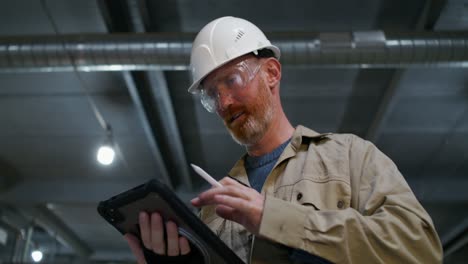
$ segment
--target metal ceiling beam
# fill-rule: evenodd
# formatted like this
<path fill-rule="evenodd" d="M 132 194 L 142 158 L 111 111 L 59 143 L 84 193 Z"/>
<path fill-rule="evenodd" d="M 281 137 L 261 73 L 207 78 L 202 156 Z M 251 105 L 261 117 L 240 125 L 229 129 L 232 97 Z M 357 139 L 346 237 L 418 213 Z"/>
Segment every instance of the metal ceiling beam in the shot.
<path fill-rule="evenodd" d="M 420 177 L 424 176 L 427 172 L 431 170 L 431 163 L 438 158 L 446 147 L 449 142 L 454 142 L 457 135 L 462 130 L 466 120 L 468 120 L 468 105 L 465 105 L 463 111 L 459 114 L 451 125 L 446 128 L 443 136 L 443 140 L 438 141 L 436 145 L 434 142 L 435 147 L 428 153 L 426 153 L 426 157 L 416 166 L 420 169 L 416 175 Z M 468 151 L 462 157 L 458 163 L 459 164 L 454 164 L 447 168 L 445 168 L 445 172 L 449 175 L 459 174 L 459 170 L 463 165 L 467 164 L 468 159 Z"/>
<path fill-rule="evenodd" d="M 404 70 L 397 69 L 393 74 L 391 78 L 390 82 L 388 86 L 385 90 L 383 95 L 379 106 L 377 111 L 365 136 L 366 139 L 375 143 L 377 142 L 381 134 L 381 132 L 396 104 L 395 96 L 397 93 L 400 84 L 401 78 L 404 74 Z"/>
<path fill-rule="evenodd" d="M 396 100 L 395 98 L 397 94 L 399 89 L 402 76 L 405 74 L 405 69 L 397 68 L 391 77 L 390 82 L 382 98 L 381 103 L 366 134 L 365 138 L 375 143 L 378 142 L 382 130 L 394 108 L 396 104 Z M 433 7 L 436 0 L 426 0 L 423 6 L 422 10 L 416 23 L 414 26 L 415 31 L 419 31 L 423 30 L 427 23 L 429 16 L 433 19 L 434 15 L 435 16 Z M 465 49 L 465 52 L 468 52 L 468 45 Z"/>
<path fill-rule="evenodd" d="M 0 208 L 0 220 L 4 222 L 13 227 L 19 231 L 25 229 L 29 227 L 31 223 L 31 220 L 27 219 L 24 215 L 20 214 L 17 210 L 10 205 L 2 204 Z"/>
<path fill-rule="evenodd" d="M 162 71 L 153 71 L 147 73 L 148 81 L 150 85 L 154 103 L 154 107 L 157 111 L 158 117 L 162 124 L 163 129 L 161 133 L 167 146 L 167 153 L 173 171 L 175 176 L 179 177 L 182 182 L 183 186 L 189 190 L 193 188 L 192 182 L 188 168 L 188 164 L 185 152 L 171 99 L 167 85 L 166 79 Z"/>
<path fill-rule="evenodd" d="M 442 12 L 444 12 L 444 8 L 446 7 L 448 0 L 428 0 L 425 4 L 422 14 L 416 26 L 417 29 L 429 31 L 434 31 L 435 27 L 441 16 Z"/>
<path fill-rule="evenodd" d="M 170 95 L 168 89 L 166 79 L 163 72 L 155 70 L 156 71 L 149 71 L 144 73 L 151 88 L 153 100 L 153 105 L 157 112 L 159 119 L 162 124 L 162 133 L 164 138 L 164 142 L 167 143 L 167 149 L 171 166 L 176 178 L 180 176 L 183 186 L 189 190 L 192 190 L 193 186 L 191 180 L 185 153 L 175 115 Z M 141 33 L 147 32 L 146 31 L 145 21 L 143 21 L 143 17 L 148 17 L 148 14 L 143 15 L 144 12 L 141 8 L 139 0 L 126 0 L 130 23 L 134 32 Z"/>
<path fill-rule="evenodd" d="M 149 33 L 147 34 L 99 34 L 81 35 L 0 37 L 0 72 L 36 72 L 73 71 L 71 56 L 79 71 L 163 70 L 187 70 L 194 34 L 188 33 Z M 281 62 L 285 65 L 318 68 L 391 68 L 426 67 L 468 67 L 468 31 L 458 32 L 415 32 L 385 33 L 381 31 L 364 32 L 275 34 L 269 34 L 270 40 L 282 50 Z M 62 49 L 65 44 L 66 50 Z"/>
<path fill-rule="evenodd" d="M 445 258 L 451 255 L 468 243 L 468 218 L 466 218 L 462 221 L 451 230 L 444 235 L 441 239 L 443 245 L 444 251 L 444 258 Z"/>
<path fill-rule="evenodd" d="M 167 184 L 171 186 L 175 184 L 174 177 L 180 177 L 184 187 L 190 190 L 192 187 L 188 166 L 174 113 L 164 74 L 160 71 L 156 70 L 155 71 L 143 72 L 132 74 L 127 71 L 123 71 L 123 76 L 137 110 L 152 152 L 156 160 L 157 165 L 162 172 L 162 177 Z M 110 31 L 143 33 L 146 31 L 140 8 L 141 3 L 136 0 L 131 0 L 109 1 L 103 0 L 99 1 L 102 14 Z M 154 115 L 153 112 L 156 112 L 156 119 Z M 161 155 L 166 152 L 165 156 Z"/>
<path fill-rule="evenodd" d="M 57 239 L 70 248 L 79 256 L 85 258 L 89 258 L 93 252 L 91 248 L 85 243 L 58 217 L 54 214 L 51 210 L 44 206 L 36 206 L 20 210 L 27 215 L 38 225 L 45 229 L 48 233 L 57 237 Z"/>
<path fill-rule="evenodd" d="M 163 159 L 157 142 L 156 135 L 150 124 L 150 121 L 142 103 L 142 100 L 134 81 L 134 80 L 129 72 L 124 72 L 123 74 L 124 80 L 133 102 L 135 107 L 146 137 L 150 149 L 160 174 L 154 176 L 162 179 L 162 181 L 168 185 L 172 190 L 173 187 L 168 171 Z"/>
<path fill-rule="evenodd" d="M 85 243 L 61 220 L 51 211 L 46 206 L 36 206 L 37 202 L 31 201 L 26 205 L 15 208 L 9 206 L 3 205 L 0 211 L 1 213 L 1 219 L 10 225 L 20 230 L 24 230 L 29 228 L 33 225 L 37 225 L 43 228 L 50 234 L 52 238 L 56 237 L 61 243 L 75 252 L 81 257 L 86 258 L 90 257 L 93 252 L 86 243 Z M 10 204 L 15 204 L 10 202 Z"/>
<path fill-rule="evenodd" d="M 146 27 L 142 17 L 142 13 L 140 9 L 140 5 L 139 0 L 126 0 L 126 3 L 129 16 L 130 20 L 131 27 L 133 32 L 142 33 L 146 32 Z"/>

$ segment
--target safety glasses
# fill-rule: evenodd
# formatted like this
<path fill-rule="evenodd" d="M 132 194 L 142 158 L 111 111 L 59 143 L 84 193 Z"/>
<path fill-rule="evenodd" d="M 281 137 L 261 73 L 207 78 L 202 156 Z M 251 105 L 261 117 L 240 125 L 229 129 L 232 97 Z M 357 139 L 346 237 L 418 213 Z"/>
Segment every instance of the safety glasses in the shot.
<path fill-rule="evenodd" d="M 208 80 L 204 80 L 200 86 L 200 99 L 202 104 L 209 113 L 214 113 L 219 106 L 219 100 L 221 96 L 234 96 L 239 95 L 242 90 L 254 79 L 262 65 L 259 63 L 257 59 L 247 59 L 236 64 L 223 71 L 215 77 Z"/>

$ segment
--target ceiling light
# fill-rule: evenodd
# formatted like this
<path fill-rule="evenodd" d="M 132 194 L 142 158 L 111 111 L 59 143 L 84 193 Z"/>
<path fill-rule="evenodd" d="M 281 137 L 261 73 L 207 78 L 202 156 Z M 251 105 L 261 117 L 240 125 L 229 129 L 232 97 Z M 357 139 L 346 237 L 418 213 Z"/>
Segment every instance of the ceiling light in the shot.
<path fill-rule="evenodd" d="M 42 252 L 38 250 L 34 250 L 31 254 L 31 256 L 34 262 L 39 262 L 41 261 L 43 257 L 43 253 Z"/>
<path fill-rule="evenodd" d="M 113 163 L 115 156 L 114 144 L 113 137 L 112 129 L 110 125 L 109 124 L 105 124 L 105 128 L 106 136 L 102 144 L 99 148 L 97 152 L 97 156 L 96 157 L 99 163 L 103 165 L 107 166 Z"/>
<path fill-rule="evenodd" d="M 112 164 L 113 161 L 115 156 L 115 152 L 112 146 L 107 144 L 102 146 L 98 149 L 97 155 L 97 159 L 100 163 L 104 165 L 108 165 Z"/>

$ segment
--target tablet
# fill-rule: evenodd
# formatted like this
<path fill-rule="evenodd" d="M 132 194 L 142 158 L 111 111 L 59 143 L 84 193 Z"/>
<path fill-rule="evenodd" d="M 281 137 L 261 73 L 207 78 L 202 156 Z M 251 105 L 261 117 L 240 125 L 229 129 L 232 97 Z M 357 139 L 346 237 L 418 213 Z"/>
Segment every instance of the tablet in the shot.
<path fill-rule="evenodd" d="M 200 220 L 168 187 L 158 180 L 155 179 L 117 195 L 105 201 L 100 202 L 97 209 L 100 215 L 113 226 L 122 234 L 129 233 L 135 234 L 139 238 L 138 218 L 139 212 L 144 211 L 149 213 L 153 212 L 157 212 L 161 214 L 165 221 L 169 220 L 173 221 L 178 225 L 180 234 L 186 237 L 191 242 L 191 246 L 199 250 L 204 259 L 204 263 L 211 264 L 225 263 L 228 264 L 245 264 L 241 259 Z"/>

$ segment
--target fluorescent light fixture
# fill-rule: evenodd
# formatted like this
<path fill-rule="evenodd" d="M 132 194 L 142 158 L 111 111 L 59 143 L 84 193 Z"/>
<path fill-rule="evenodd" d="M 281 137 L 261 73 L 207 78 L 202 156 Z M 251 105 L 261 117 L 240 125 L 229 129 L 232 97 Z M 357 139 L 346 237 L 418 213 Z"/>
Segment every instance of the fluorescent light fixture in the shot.
<path fill-rule="evenodd" d="M 104 165 L 108 165 L 112 164 L 113 161 L 115 156 L 115 152 L 113 148 L 109 145 L 103 145 L 98 149 L 97 156 L 97 161 Z"/>

